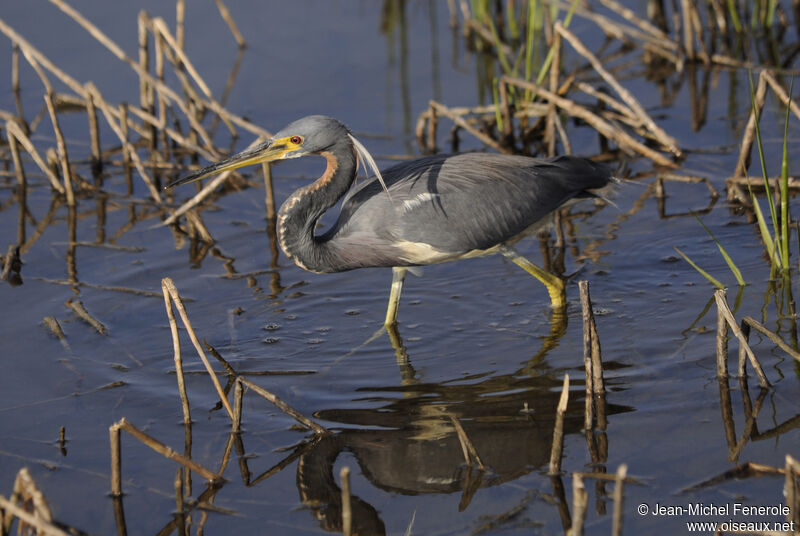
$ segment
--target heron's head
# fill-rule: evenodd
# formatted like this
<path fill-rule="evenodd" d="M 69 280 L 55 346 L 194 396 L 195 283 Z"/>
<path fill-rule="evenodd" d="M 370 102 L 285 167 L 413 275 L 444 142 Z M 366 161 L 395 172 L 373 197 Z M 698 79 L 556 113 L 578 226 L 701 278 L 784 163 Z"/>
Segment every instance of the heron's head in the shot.
<path fill-rule="evenodd" d="M 295 121 L 283 128 L 270 139 L 254 147 L 203 168 L 189 175 L 169 183 L 166 188 L 172 187 L 201 179 L 208 176 L 250 165 L 320 153 L 331 149 L 334 145 L 354 139 L 346 127 L 336 119 L 314 114 Z"/>

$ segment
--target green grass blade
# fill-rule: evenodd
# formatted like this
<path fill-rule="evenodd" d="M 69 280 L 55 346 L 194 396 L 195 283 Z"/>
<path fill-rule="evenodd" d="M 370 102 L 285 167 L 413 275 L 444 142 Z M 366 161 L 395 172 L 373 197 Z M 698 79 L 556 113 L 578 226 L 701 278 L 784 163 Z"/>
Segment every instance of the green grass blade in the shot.
<path fill-rule="evenodd" d="M 769 183 L 769 178 L 763 148 L 763 144 L 759 124 L 759 115 L 756 107 L 755 96 L 752 77 L 752 71 L 748 71 L 750 88 L 752 110 L 755 121 L 754 122 L 757 145 L 762 171 L 765 190 L 776 239 L 779 226 L 775 205 L 772 194 L 772 190 Z M 776 257 L 771 255 L 771 258 L 780 262 L 782 258 L 781 245 L 778 240 L 773 246 L 778 248 L 778 256 Z"/>
<path fill-rule="evenodd" d="M 720 252 L 737 281 L 740 286 L 745 286 L 746 284 L 740 271 L 722 245 L 710 230 L 697 215 L 695 215 L 696 219 L 716 244 Z"/>
<path fill-rule="evenodd" d="M 787 147 L 788 133 L 788 127 L 790 116 L 790 107 L 787 103 L 783 139 L 780 185 L 780 195 L 781 239 L 782 267 L 787 270 L 789 266 L 789 223 L 790 219 L 789 208 L 788 165 L 788 151 Z M 793 91 L 793 77 L 790 82 L 789 97 L 791 103 Z"/>
<path fill-rule="evenodd" d="M 536 80 L 536 84 L 539 85 L 542 83 L 553 60 L 555 53 L 554 47 L 551 46 L 545 59 L 544 63 L 543 63 Z M 573 0 L 562 24 L 563 24 L 564 28 L 568 28 L 575 11 L 577 8 L 580 0 Z"/>
<path fill-rule="evenodd" d="M 727 0 L 727 3 L 734 28 L 737 33 L 741 33 L 742 29 L 741 23 L 738 14 L 735 4 L 735 0 Z"/>
<path fill-rule="evenodd" d="M 723 289 L 726 287 L 724 285 L 697 265 L 685 254 L 678 248 L 673 246 L 673 249 L 688 263 L 718 289 Z"/>
<path fill-rule="evenodd" d="M 774 262 L 775 248 L 772 238 L 767 225 L 757 197 L 753 193 L 748 181 L 748 189 L 753 203 L 753 207 L 756 217 L 761 235 L 771 261 Z"/>
<path fill-rule="evenodd" d="M 504 124 L 499 101 L 498 79 L 493 77 L 492 84 L 492 91 L 494 106 L 495 116 L 498 132 L 499 133 L 504 132 Z"/>

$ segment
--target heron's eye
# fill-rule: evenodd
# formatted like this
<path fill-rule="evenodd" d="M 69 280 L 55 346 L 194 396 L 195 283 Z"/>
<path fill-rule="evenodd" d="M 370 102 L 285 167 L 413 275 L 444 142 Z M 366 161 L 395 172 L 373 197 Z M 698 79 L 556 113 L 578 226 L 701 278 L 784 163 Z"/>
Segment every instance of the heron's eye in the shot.
<path fill-rule="evenodd" d="M 302 139 L 300 136 L 294 136 L 290 138 L 290 141 L 292 144 L 299 145 L 301 144 L 303 140 Z"/>

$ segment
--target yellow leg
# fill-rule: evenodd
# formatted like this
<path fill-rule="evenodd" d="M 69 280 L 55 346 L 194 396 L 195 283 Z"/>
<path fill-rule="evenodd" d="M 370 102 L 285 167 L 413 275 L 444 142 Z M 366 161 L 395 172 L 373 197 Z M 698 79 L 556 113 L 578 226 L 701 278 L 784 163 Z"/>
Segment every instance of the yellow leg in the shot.
<path fill-rule="evenodd" d="M 384 325 L 388 327 L 396 325 L 397 313 L 404 280 L 408 268 L 400 267 L 393 267 L 393 276 L 389 301 Z"/>
<path fill-rule="evenodd" d="M 545 285 L 551 298 L 551 304 L 554 309 L 562 309 L 566 306 L 565 285 L 563 280 L 557 276 L 542 269 L 521 255 L 513 248 L 504 244 L 500 249 L 501 253 L 535 277 Z"/>

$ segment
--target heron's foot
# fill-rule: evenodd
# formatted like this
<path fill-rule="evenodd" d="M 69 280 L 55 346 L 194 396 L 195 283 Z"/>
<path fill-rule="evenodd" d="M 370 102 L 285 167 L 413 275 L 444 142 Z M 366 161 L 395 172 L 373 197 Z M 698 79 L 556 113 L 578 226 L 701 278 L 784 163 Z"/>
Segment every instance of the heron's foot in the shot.
<path fill-rule="evenodd" d="M 500 248 L 501 253 L 545 285 L 551 300 L 551 305 L 554 310 L 558 311 L 566 308 L 566 295 L 565 288 L 566 284 L 564 279 L 541 268 L 520 254 L 512 247 L 505 245 Z"/>

